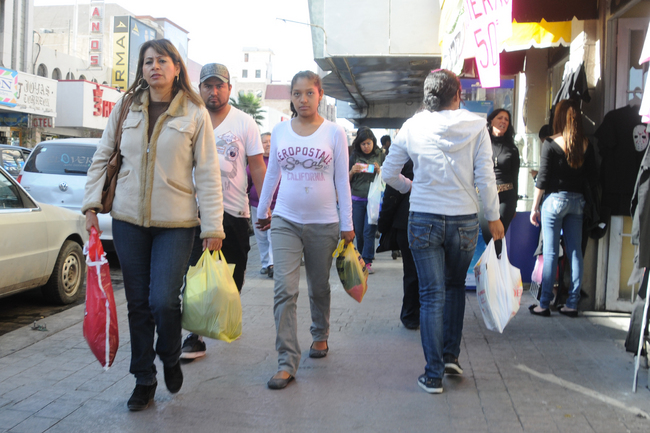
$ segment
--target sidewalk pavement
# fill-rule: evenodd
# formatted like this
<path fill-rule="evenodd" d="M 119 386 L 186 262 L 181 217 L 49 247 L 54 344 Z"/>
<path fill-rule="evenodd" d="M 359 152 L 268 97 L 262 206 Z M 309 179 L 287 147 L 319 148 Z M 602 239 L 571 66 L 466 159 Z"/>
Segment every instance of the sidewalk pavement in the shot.
<path fill-rule="evenodd" d="M 299 333 L 303 356 L 296 381 L 280 392 L 267 389 L 266 382 L 277 370 L 273 313 L 273 281 L 260 273 L 259 253 L 253 244 L 242 297 L 243 336 L 231 344 L 207 339 L 207 357 L 183 365 L 185 381 L 180 393 L 172 395 L 165 389 L 161 366 L 155 403 L 143 412 L 129 412 L 125 404 L 134 386 L 134 378 L 128 373 L 130 353 L 126 308 L 123 289 L 116 292 L 121 344 L 113 367 L 105 373 L 90 351 L 82 335 L 83 305 L 42 320 L 49 331 L 37 332 L 25 327 L 0 337 L 0 433 L 37 432 L 348 432 L 650 432 L 650 395 L 647 368 L 640 371 L 638 393 L 632 393 L 633 357 L 623 349 L 629 315 L 610 313 L 589 313 L 574 319 L 555 314 L 550 318 L 532 316 L 526 308 L 534 299 L 525 291 L 520 311 L 501 335 L 485 328 L 474 292 L 468 292 L 460 363 L 465 371 L 461 377 L 445 376 L 443 395 L 428 395 L 415 383 L 425 364 L 418 331 L 406 330 L 399 321 L 401 298 L 401 260 L 392 261 L 388 253 L 377 255 L 366 296 L 360 305 L 343 291 L 333 266 L 331 275 L 332 297 L 330 352 L 325 359 L 309 359 L 309 306 L 303 267 L 298 305 Z"/>

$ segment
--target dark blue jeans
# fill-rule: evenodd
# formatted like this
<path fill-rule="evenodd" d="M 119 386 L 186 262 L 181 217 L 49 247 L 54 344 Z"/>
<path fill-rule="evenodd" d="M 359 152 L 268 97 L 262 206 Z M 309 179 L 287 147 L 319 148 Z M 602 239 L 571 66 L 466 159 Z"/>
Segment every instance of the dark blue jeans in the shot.
<path fill-rule="evenodd" d="M 409 242 L 419 279 L 421 340 L 426 361 L 425 374 L 431 378 L 442 378 L 444 371 L 443 354 L 459 357 L 465 306 L 465 279 L 476 245 L 479 228 L 478 218 L 476 214 L 452 216 L 415 212 L 409 212 Z"/>
<path fill-rule="evenodd" d="M 174 366 L 179 360 L 181 349 L 181 291 L 193 242 L 195 228 L 148 228 L 113 219 L 112 225 L 114 242 L 122 270 L 127 304 L 132 353 L 130 371 L 136 378 L 136 384 L 149 385 L 156 383 L 156 370 L 154 362 L 157 353 L 165 366 Z M 157 330 L 158 338 L 154 349 L 154 335 Z"/>
<path fill-rule="evenodd" d="M 357 249 L 366 263 L 372 263 L 375 255 L 375 243 L 377 228 L 377 224 L 368 224 L 367 207 L 367 201 L 363 201 L 353 200 L 352 203 L 354 232 L 357 244 Z"/>

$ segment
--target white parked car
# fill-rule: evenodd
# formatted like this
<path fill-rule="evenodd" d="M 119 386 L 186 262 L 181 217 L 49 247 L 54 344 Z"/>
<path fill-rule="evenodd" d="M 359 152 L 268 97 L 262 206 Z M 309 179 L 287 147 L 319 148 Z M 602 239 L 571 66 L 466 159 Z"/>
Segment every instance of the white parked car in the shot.
<path fill-rule="evenodd" d="M 35 147 L 24 165 L 18 178 L 19 182 L 37 202 L 63 207 L 79 213 L 82 205 L 88 170 L 91 164 L 99 139 L 81 138 L 74 139 L 61 139 L 42 142 Z M 112 220 L 109 214 L 98 214 L 99 225 L 103 233 L 100 237 L 106 251 L 113 251 L 112 236 Z"/>
<path fill-rule="evenodd" d="M 55 303 L 64 304 L 72 303 L 81 296 L 86 269 L 82 247 L 87 238 L 85 227 L 85 218 L 79 213 L 55 206 L 37 203 L 4 169 L 0 168 L 0 298 L 26 290 L 42 286 L 42 292 L 47 299 Z"/>

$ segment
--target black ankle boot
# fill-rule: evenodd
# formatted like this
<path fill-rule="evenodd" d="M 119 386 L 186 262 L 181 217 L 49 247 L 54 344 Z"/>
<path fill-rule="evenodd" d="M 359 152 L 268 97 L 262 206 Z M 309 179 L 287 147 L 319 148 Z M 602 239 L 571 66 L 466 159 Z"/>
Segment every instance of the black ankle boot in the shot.
<path fill-rule="evenodd" d="M 155 393 L 157 386 L 157 382 L 152 385 L 136 385 L 136 386 L 127 404 L 128 408 L 132 411 L 140 411 L 146 409 L 154 398 Z"/>
<path fill-rule="evenodd" d="M 164 367 L 164 372 L 165 382 L 168 389 L 171 393 L 176 393 L 180 390 L 183 383 L 183 376 L 179 360 L 174 366 L 170 367 Z"/>

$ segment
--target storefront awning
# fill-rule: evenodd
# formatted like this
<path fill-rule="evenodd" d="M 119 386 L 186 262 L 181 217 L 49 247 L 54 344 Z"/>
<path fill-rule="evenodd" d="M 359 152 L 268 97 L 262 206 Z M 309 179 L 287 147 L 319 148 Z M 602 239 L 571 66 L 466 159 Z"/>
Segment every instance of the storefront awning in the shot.
<path fill-rule="evenodd" d="M 530 48 L 542 48 L 555 47 L 560 45 L 569 46 L 571 41 L 571 21 L 557 22 L 548 22 L 542 18 L 541 22 L 533 22 L 519 23 L 513 20 L 512 29 L 512 36 L 502 43 L 502 49 L 506 51 L 511 51 L 526 50 Z"/>
<path fill-rule="evenodd" d="M 520 23 L 539 22 L 543 20 L 547 22 L 564 21 L 571 21 L 574 17 L 580 20 L 598 19 L 598 0 L 516 0 L 512 2 L 512 15 L 513 19 Z"/>

